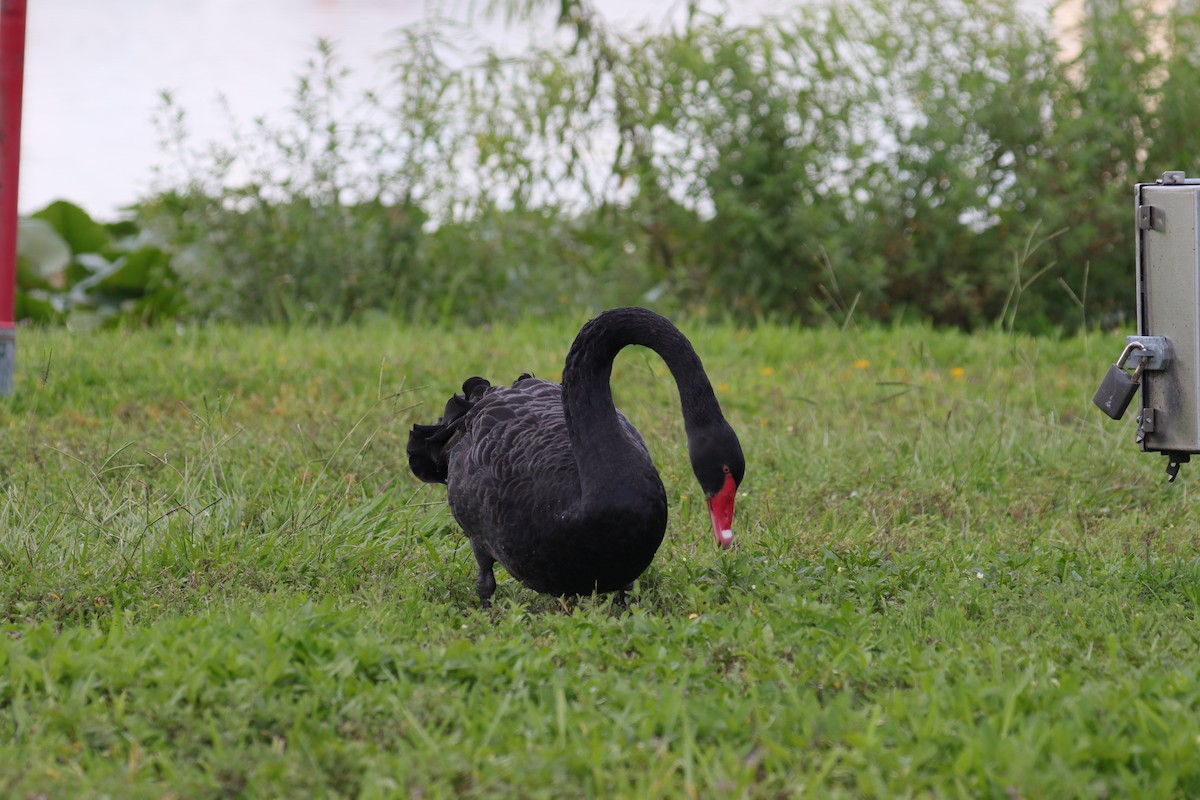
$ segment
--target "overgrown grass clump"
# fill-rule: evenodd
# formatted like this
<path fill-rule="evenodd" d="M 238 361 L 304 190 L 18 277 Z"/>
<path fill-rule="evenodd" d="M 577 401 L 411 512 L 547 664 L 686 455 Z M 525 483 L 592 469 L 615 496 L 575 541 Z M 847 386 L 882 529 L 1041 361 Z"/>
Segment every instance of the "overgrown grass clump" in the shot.
<path fill-rule="evenodd" d="M 528 370 L 553 379 L 583 317 L 456 330 L 375 321 L 338 329 L 211 328 L 74 334 L 61 330 L 22 331 L 17 395 L 0 408 L 0 790 L 8 797 L 463 796 L 1171 797 L 1200 793 L 1196 606 L 1200 583 L 1189 467 L 1168 487 L 1158 458 L 1135 453 L 1131 422 L 1112 423 L 1088 403 L 1106 355 L 1119 351 L 1119 337 L 1033 338 L 992 333 L 970 336 L 920 327 L 835 331 L 680 321 L 703 357 L 748 457 L 733 551 L 716 550 L 687 460 L 673 383 L 651 352 L 625 351 L 614 374 L 617 401 L 645 433 L 672 502 L 667 541 L 624 609 L 605 596 L 565 602 L 532 594 L 502 573 L 494 611 L 478 609 L 470 550 L 446 511 L 443 492 L 408 475 L 402 449 L 409 424 L 434 418 L 464 376 L 480 373 L 501 381 Z"/>

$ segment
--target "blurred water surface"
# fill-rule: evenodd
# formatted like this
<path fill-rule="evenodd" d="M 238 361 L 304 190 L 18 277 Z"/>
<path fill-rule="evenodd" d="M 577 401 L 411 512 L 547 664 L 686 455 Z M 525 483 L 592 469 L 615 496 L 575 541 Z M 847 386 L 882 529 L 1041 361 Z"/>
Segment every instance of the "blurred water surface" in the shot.
<path fill-rule="evenodd" d="M 155 166 L 167 167 L 153 119 L 166 90 L 187 113 L 187 127 L 196 142 L 230 141 L 230 117 L 218 98 L 223 97 L 233 118 L 245 125 L 258 116 L 280 114 L 293 98 L 297 81 L 320 36 L 334 41 L 338 60 L 352 72 L 346 91 L 356 93 L 385 84 L 385 53 L 397 43 L 396 30 L 430 18 L 446 18 L 471 27 L 479 39 L 511 52 L 554 34 L 553 1 L 542 16 L 522 26 L 509 26 L 478 13 L 486 0 L 80 0 L 29 0 L 20 199 L 21 210 L 27 214 L 60 197 L 81 205 L 93 215 L 108 219 L 152 190 Z M 688 0 L 591 0 L 606 22 L 625 29 L 662 24 L 684 15 Z M 751 21 L 812 0 L 692 0 L 705 11 L 722 11 L 735 21 Z M 1025 0 L 1021 5 L 1042 6 L 1047 0 Z"/>
<path fill-rule="evenodd" d="M 153 119 L 163 91 L 169 91 L 188 113 L 188 128 L 198 141 L 229 140 L 230 122 L 218 98 L 224 97 L 233 116 L 245 124 L 257 116 L 279 113 L 287 107 L 307 59 L 313 56 L 318 36 L 333 40 L 339 61 L 352 71 L 349 91 L 381 87 L 386 75 L 384 54 L 395 44 L 395 30 L 435 15 L 470 24 L 480 39 L 510 50 L 554 32 L 550 14 L 520 28 L 482 17 L 478 3 L 417 0 L 60 0 L 29 0 L 20 198 L 22 212 L 29 213 L 58 198 L 71 200 L 100 218 L 110 218 L 152 189 L 154 167 L 164 160 Z M 683 3 L 639 0 L 595 0 L 599 12 L 612 24 L 631 27 L 660 22 L 682 11 Z M 768 0 L 740 0 L 732 14 L 744 18 L 783 4 Z"/>

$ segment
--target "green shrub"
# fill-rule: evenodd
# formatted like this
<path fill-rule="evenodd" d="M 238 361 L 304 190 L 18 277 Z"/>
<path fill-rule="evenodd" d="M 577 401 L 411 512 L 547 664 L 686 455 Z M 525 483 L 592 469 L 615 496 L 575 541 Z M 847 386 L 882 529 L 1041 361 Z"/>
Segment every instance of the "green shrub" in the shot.
<path fill-rule="evenodd" d="M 882 0 L 801 8 L 747 27 L 691 10 L 685 22 L 623 35 L 606 26 L 585 0 L 567 0 L 560 20 L 575 36 L 514 59 L 483 51 L 465 69 L 447 59 L 447 41 L 460 33 L 436 27 L 406 31 L 393 56 L 393 82 L 365 99 L 346 99 L 331 47 L 322 43 L 285 122 L 260 121 L 230 149 L 189 152 L 181 112 L 168 101 L 166 127 L 172 158 L 189 168 L 142 207 L 138 220 L 170 240 L 192 314 L 250 319 L 349 319 L 372 307 L 413 315 L 480 319 L 551 312 L 562 306 L 644 302 L 755 317 L 777 315 L 810 321 L 914 318 L 967 328 L 993 324 L 1025 328 L 1118 323 L 1132 315 L 1131 185 L 1189 165 L 1200 137 L 1187 115 L 1200 89 L 1193 47 L 1200 11 L 1176 10 L 1160 17 L 1131 2 L 1096 5 L 1078 32 L 1081 55 L 1065 62 L 1047 19 L 1033 19 L 1012 0 Z"/>
<path fill-rule="evenodd" d="M 1081 142 L 1105 142 L 1099 131 L 1080 132 L 1081 120 L 1096 124 L 1087 108 L 1104 65 L 1073 82 L 1046 25 L 1037 25 L 1008 0 L 968 0 L 954 5 L 934 0 L 877 1 L 799 10 L 752 27 L 731 27 L 720 18 L 692 18 L 684 28 L 629 40 L 592 28 L 593 65 L 575 67 L 584 76 L 600 65 L 611 74 L 615 126 L 634 147 L 619 154 L 616 172 L 638 179 L 641 194 L 678 196 L 697 216 L 660 217 L 649 228 L 689 227 L 669 235 L 690 245 L 673 259 L 688 261 L 693 280 L 676 286 L 697 301 L 750 314 L 775 313 L 804 319 L 912 316 L 967 328 L 996 322 L 1036 327 L 1074 317 L 1076 299 L 1057 278 L 1079 288 L 1093 259 L 1092 306 L 1112 315 L 1128 303 L 1129 250 L 1115 246 L 1129 238 L 1128 185 L 1145 173 L 1126 168 L 1118 197 L 1088 184 L 1094 151 L 1117 149 L 1112 158 L 1127 164 L 1137 151 L 1123 140 L 1087 149 Z M 1110 26 L 1148 35 L 1142 19 L 1096 19 L 1097 41 Z M 1147 100 L 1133 87 L 1123 87 L 1124 116 Z M 1060 190 L 1058 173 L 1067 154 L 1074 198 Z"/>
<path fill-rule="evenodd" d="M 391 143 L 379 128 L 364 122 L 371 105 L 349 105 L 339 90 L 346 73 L 338 67 L 329 43 L 322 43 L 301 82 L 287 120 L 257 119 L 250 133 L 238 132 L 231 148 L 190 153 L 183 111 L 166 95 L 164 107 L 167 142 L 185 170 L 175 187 L 163 191 L 140 206 L 139 218 L 176 244 L 176 266 L 185 283 L 190 315 L 247 320 L 346 320 L 370 309 L 390 309 L 421 288 L 420 246 L 427 215 L 413 198 L 406 164 L 389 170 Z"/>

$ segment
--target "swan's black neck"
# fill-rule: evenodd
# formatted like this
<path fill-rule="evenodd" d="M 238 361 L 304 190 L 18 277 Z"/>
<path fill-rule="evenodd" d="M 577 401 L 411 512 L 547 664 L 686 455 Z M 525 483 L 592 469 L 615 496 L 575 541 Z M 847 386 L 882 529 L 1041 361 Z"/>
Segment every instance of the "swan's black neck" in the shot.
<path fill-rule="evenodd" d="M 610 383 L 613 361 L 620 350 L 629 345 L 643 345 L 655 351 L 663 358 L 677 383 L 686 430 L 690 440 L 694 431 L 724 421 L 720 408 L 699 358 L 688 339 L 667 319 L 647 309 L 628 307 L 606 311 L 590 321 L 581 329 L 567 356 L 562 379 L 562 392 L 567 424 L 578 465 L 584 504 L 610 495 L 648 470 L 652 475 L 654 469 L 644 452 L 631 441 L 622 428 L 613 402 Z"/>

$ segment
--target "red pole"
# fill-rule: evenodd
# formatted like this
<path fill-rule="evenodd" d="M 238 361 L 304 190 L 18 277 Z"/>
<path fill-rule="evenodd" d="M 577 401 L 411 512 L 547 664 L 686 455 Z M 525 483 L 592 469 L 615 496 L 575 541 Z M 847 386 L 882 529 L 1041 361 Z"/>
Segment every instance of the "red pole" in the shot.
<path fill-rule="evenodd" d="M 16 344 L 14 315 L 15 301 L 19 165 L 26 19 L 26 0 L 0 0 L 0 397 L 12 394 Z"/>

